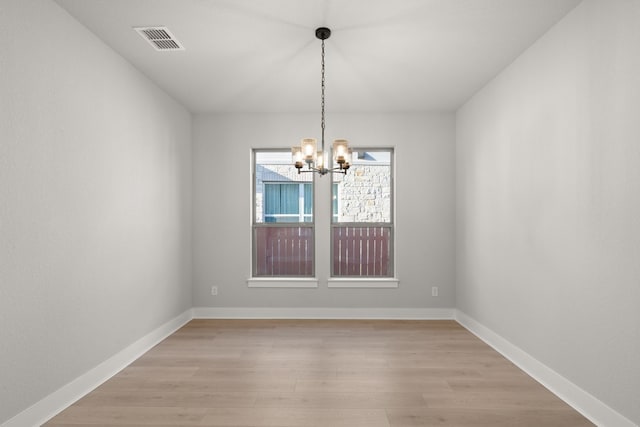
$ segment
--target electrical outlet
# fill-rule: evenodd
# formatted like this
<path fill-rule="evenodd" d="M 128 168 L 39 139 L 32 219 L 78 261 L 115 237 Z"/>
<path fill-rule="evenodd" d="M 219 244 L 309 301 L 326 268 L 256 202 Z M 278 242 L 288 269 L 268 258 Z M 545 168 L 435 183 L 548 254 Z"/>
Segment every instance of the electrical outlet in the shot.
<path fill-rule="evenodd" d="M 433 297 L 437 297 L 439 292 L 439 291 L 438 287 L 432 287 L 432 295 Z"/>
<path fill-rule="evenodd" d="M 211 295 L 215 296 L 218 295 L 218 287 L 216 286 L 212 286 L 211 289 Z"/>

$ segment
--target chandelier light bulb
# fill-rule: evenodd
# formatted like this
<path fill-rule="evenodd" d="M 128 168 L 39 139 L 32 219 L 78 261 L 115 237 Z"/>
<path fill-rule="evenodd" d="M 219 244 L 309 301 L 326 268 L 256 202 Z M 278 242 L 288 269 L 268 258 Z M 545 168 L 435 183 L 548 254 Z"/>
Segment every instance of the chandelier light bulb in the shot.
<path fill-rule="evenodd" d="M 304 138 L 301 143 L 301 148 L 306 162 L 314 161 L 316 154 L 316 148 L 317 142 L 315 138 Z"/>
<path fill-rule="evenodd" d="M 296 146 L 292 147 L 292 161 L 297 169 L 299 169 L 303 167 L 304 158 L 301 147 L 294 147 Z"/>
<path fill-rule="evenodd" d="M 344 139 L 336 139 L 333 144 L 334 161 L 339 164 L 343 164 L 347 160 L 345 160 L 348 153 L 348 141 Z"/>

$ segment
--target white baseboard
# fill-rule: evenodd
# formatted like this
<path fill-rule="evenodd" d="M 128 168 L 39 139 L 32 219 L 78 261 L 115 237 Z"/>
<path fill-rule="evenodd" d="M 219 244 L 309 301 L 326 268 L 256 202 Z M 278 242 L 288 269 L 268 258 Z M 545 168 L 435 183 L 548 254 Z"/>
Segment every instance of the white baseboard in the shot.
<path fill-rule="evenodd" d="M 587 418 L 598 426 L 609 427 L 637 427 L 637 425 L 602 402 L 540 362 L 524 351 L 461 311 L 455 309 L 455 319 L 463 326 L 512 362 L 521 369 Z"/>
<path fill-rule="evenodd" d="M 454 320 L 454 309 L 448 308 L 318 308 L 314 307 L 300 308 L 282 307 L 278 308 L 252 307 L 195 307 L 193 311 L 193 317 L 197 319 L 384 319 L 419 320 Z"/>
<path fill-rule="evenodd" d="M 191 308 L 182 314 L 166 323 L 143 337 L 99 365 L 43 399 L 4 423 L 0 427 L 14 427 L 37 426 L 41 425 L 119 372 L 154 346 L 188 322 L 193 318 Z"/>

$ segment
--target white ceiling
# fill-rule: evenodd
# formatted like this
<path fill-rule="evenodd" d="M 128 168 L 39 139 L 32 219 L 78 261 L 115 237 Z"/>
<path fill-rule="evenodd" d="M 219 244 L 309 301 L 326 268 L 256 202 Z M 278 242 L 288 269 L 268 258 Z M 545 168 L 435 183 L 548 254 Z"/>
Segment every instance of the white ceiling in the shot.
<path fill-rule="evenodd" d="M 330 27 L 333 35 L 326 41 L 326 111 L 357 112 L 388 111 L 454 111 L 581 1 L 579 0 L 56 0 L 62 7 L 167 92 L 193 112 L 314 112 L 320 109 L 320 41 L 315 38 L 315 29 L 320 26 Z M 185 47 L 184 51 L 156 51 L 132 29 L 140 26 L 166 26 Z"/>

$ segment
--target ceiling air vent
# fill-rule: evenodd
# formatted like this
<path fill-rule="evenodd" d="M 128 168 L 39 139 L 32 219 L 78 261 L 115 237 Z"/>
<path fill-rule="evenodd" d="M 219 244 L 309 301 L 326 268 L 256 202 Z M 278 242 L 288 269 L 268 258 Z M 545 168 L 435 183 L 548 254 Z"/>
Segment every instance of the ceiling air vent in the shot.
<path fill-rule="evenodd" d="M 177 50 L 184 50 L 184 48 L 176 38 L 171 33 L 166 27 L 134 27 L 134 29 L 158 51 Z"/>

